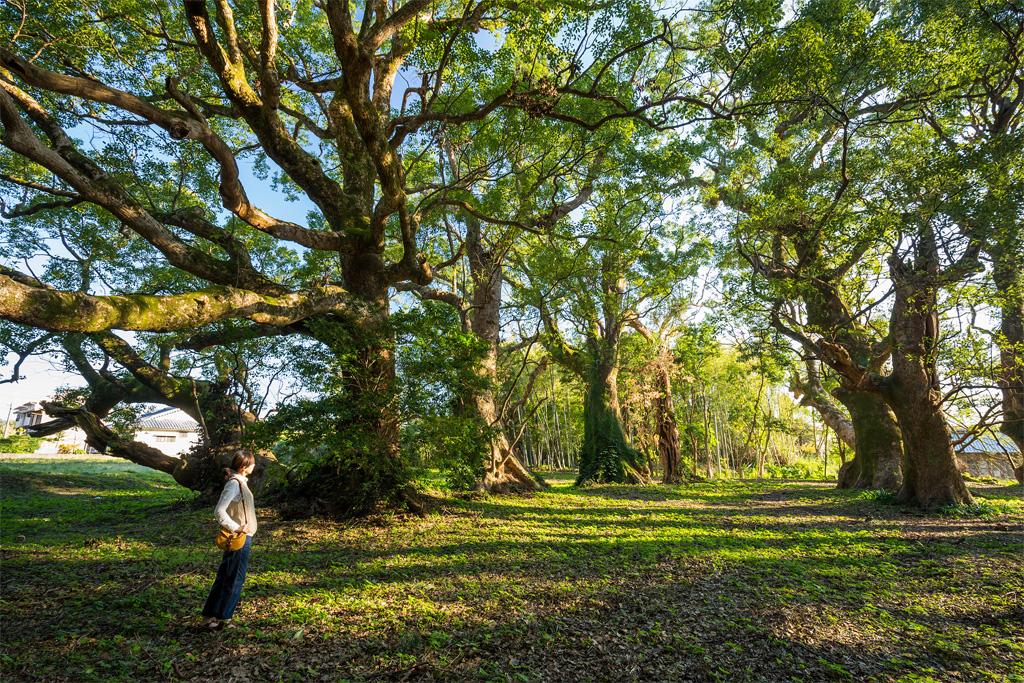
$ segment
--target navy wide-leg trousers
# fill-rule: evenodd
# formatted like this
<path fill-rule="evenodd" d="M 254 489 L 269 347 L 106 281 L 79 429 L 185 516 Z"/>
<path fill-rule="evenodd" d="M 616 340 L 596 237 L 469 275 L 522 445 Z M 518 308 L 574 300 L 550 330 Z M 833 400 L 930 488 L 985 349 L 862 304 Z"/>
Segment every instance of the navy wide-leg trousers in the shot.
<path fill-rule="evenodd" d="M 239 601 L 246 576 L 252 541 L 252 536 L 247 536 L 245 544 L 238 550 L 224 552 L 215 580 L 202 612 L 203 617 L 226 620 L 231 618 Z"/>

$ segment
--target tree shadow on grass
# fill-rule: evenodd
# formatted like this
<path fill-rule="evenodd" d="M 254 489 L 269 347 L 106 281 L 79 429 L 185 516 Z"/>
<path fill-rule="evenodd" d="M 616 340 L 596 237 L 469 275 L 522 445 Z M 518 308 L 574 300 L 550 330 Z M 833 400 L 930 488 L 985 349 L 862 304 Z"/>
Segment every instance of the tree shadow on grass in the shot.
<path fill-rule="evenodd" d="M 1015 484 L 1000 486 L 986 486 L 974 484 L 970 484 L 969 487 L 973 495 L 989 498 L 1015 498 L 1020 499 L 1024 494 L 1024 485 L 1020 484 Z"/>
<path fill-rule="evenodd" d="M 217 553 L 207 546 L 207 512 L 181 513 L 135 501 L 147 521 L 117 520 L 88 540 L 72 534 L 50 555 L 15 550 L 3 556 L 3 622 L 20 624 L 5 633 L 4 648 L 13 658 L 0 661 L 12 679 L 87 680 L 221 679 L 229 672 L 240 680 L 503 680 L 521 675 L 526 680 L 855 680 L 874 676 L 883 680 L 930 669 L 942 680 L 967 680 L 959 670 L 1008 676 L 1010 664 L 991 657 L 990 643 L 1011 638 L 1014 609 L 1002 596 L 1021 587 L 1013 547 L 989 542 L 1015 538 L 986 519 L 958 544 L 908 542 L 891 531 L 921 526 L 935 537 L 975 523 L 894 518 L 881 530 L 872 522 L 842 518 L 862 509 L 864 501 L 836 499 L 813 488 L 792 497 L 802 500 L 796 509 L 783 507 L 791 500 L 753 499 L 757 492 L 723 503 L 718 495 L 685 507 L 668 498 L 630 507 L 628 500 L 578 496 L 453 503 L 452 514 L 378 530 L 324 524 L 329 540 L 306 539 L 295 525 L 261 524 L 240 616 L 245 628 L 212 636 L 191 632 L 181 624 L 198 611 L 216 567 Z M 88 542 L 114 545 L 109 557 L 79 557 L 76 545 Z M 73 497 L 54 495 L 44 501 L 65 516 L 75 509 Z M 949 607 L 948 590 L 957 590 L 958 610 Z M 934 619 L 919 618 L 922 604 L 934 612 Z"/>
<path fill-rule="evenodd" d="M 891 619 L 892 625 L 879 627 L 873 616 L 817 596 L 799 601 L 784 599 L 768 578 L 755 583 L 742 565 L 699 576 L 667 563 L 654 572 L 580 596 L 574 601 L 550 606 L 542 585 L 530 610 L 489 609 L 440 621 L 414 614 L 389 627 L 354 638 L 312 628 L 307 632 L 315 641 L 314 651 L 338 652 L 338 657 L 303 658 L 301 645 L 287 644 L 273 655 L 302 664 L 304 675 L 323 680 L 486 680 L 619 681 L 746 681 L 894 679 L 900 675 L 929 673 L 941 680 L 976 680 L 981 672 L 1006 676 L 1013 668 L 1008 659 L 999 657 L 993 633 L 1012 634 L 1014 629 L 1005 612 L 978 610 L 929 620 Z M 267 665 L 237 658 L 256 679 L 269 671 Z M 192 669 L 197 676 L 209 672 L 209 667 Z"/>

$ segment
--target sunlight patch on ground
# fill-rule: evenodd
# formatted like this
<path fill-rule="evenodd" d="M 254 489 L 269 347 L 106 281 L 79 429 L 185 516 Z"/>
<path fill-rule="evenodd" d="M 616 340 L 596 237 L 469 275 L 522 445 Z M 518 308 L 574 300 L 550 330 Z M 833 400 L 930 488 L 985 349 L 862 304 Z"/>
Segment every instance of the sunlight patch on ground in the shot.
<path fill-rule="evenodd" d="M 527 496 L 444 497 L 442 510 L 424 519 L 386 514 L 362 522 L 286 521 L 264 508 L 238 620 L 245 628 L 209 637 L 189 630 L 212 580 L 218 558 L 209 510 L 186 505 L 192 496 L 159 475 L 127 464 L 76 462 L 51 473 L 49 463 L 0 464 L 4 494 L 2 619 L 20 628 L 5 629 L 0 673 L 8 680 L 150 680 L 156 678 L 205 678 L 244 661 L 253 678 L 398 680 L 415 668 L 414 680 L 620 680 L 626 660 L 637 680 L 903 680 L 922 673 L 940 680 L 1010 680 L 1023 675 L 1024 643 L 1018 624 L 1024 581 L 1018 568 L 1021 553 L 1019 487 L 977 487 L 979 497 L 995 504 L 978 517 L 926 516 L 818 482 L 727 482 L 668 487 L 559 487 Z M 70 489 L 103 496 L 66 495 Z"/>

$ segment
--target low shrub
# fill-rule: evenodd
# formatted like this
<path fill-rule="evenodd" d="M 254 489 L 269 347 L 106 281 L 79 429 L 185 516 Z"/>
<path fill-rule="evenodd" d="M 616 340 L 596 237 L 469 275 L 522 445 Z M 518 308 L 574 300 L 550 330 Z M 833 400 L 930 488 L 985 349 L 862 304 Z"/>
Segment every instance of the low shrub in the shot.
<path fill-rule="evenodd" d="M 24 433 L 19 431 L 5 438 L 0 438 L 0 453 L 10 454 L 29 453 L 34 453 L 42 442 L 41 438 L 32 437 Z"/>

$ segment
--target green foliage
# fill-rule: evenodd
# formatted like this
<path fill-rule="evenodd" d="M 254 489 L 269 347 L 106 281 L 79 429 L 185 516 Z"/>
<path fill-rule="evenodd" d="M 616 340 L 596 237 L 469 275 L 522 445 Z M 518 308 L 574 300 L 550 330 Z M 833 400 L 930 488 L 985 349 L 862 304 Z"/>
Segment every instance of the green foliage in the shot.
<path fill-rule="evenodd" d="M 134 438 L 139 422 L 145 410 L 144 406 L 138 405 L 121 405 L 116 408 L 104 419 L 104 423 L 116 433 L 123 438 Z"/>
<path fill-rule="evenodd" d="M 865 500 L 869 500 L 882 505 L 897 505 L 897 494 L 894 492 L 881 489 L 872 490 L 864 491 L 861 495 Z"/>
<path fill-rule="evenodd" d="M 775 479 L 814 480 L 831 480 L 835 478 L 840 465 L 838 458 L 831 459 L 826 470 L 825 464 L 818 458 L 797 457 L 791 462 L 782 464 L 770 462 L 765 465 L 765 477 Z M 752 477 L 757 475 L 756 468 L 748 468 L 744 476 Z"/>
<path fill-rule="evenodd" d="M 472 489 L 480 479 L 491 436 L 489 428 L 478 420 L 469 405 L 475 393 L 489 388 L 489 379 L 479 372 L 480 363 L 487 351 L 487 343 L 474 334 L 463 330 L 456 312 L 450 306 L 426 300 L 422 306 L 397 314 L 393 322 L 398 331 L 399 377 L 403 416 L 402 445 L 409 461 L 422 466 L 439 468 L 443 471 L 450 486 L 457 489 Z"/>
<path fill-rule="evenodd" d="M 706 323 L 682 328 L 676 338 L 673 352 L 676 365 L 674 380 L 676 417 L 681 437 L 681 446 L 694 472 L 701 471 L 708 477 L 756 475 L 756 462 L 763 456 L 766 476 L 817 479 L 834 477 L 839 467 L 838 454 L 830 452 L 827 471 L 824 462 L 815 456 L 814 435 L 805 410 L 799 408 L 788 394 L 780 391 L 774 383 L 783 377 L 785 359 L 776 346 L 753 343 L 736 348 L 723 345 L 718 339 L 714 325 Z"/>
<path fill-rule="evenodd" d="M 969 518 L 993 518 L 1003 516 L 1011 511 L 1012 507 L 998 501 L 981 500 L 971 504 L 961 504 L 945 506 L 939 510 L 939 514 L 945 517 L 962 519 Z"/>
<path fill-rule="evenodd" d="M 447 415 L 437 416 L 424 416 L 409 422 L 403 427 L 402 434 L 403 448 L 410 462 L 420 465 L 439 468 L 443 474 L 447 486 L 454 490 L 467 490 L 475 488 L 482 476 L 491 436 L 488 429 L 475 418 Z"/>
<path fill-rule="evenodd" d="M 489 380 L 479 374 L 479 363 L 487 351 L 487 343 L 468 331 L 463 330 L 457 312 L 451 307 L 435 301 L 423 301 L 420 306 L 395 314 L 392 322 L 397 333 L 398 371 L 404 414 L 412 417 L 449 414 L 459 409 L 473 392 L 487 388 Z"/>
<path fill-rule="evenodd" d="M 15 454 L 34 453 L 42 443 L 43 439 L 32 437 L 20 430 L 17 430 L 5 438 L 0 438 L 0 453 L 13 453 Z"/>

